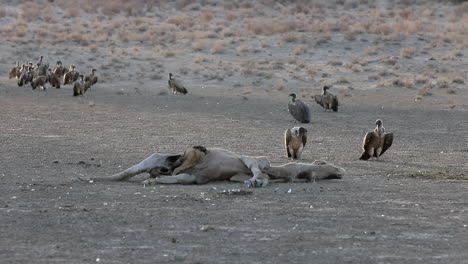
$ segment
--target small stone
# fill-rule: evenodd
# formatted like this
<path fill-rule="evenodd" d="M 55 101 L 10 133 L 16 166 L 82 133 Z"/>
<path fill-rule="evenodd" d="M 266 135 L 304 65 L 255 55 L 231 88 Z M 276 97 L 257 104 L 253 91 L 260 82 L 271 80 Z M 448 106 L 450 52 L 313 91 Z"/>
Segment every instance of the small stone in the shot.
<path fill-rule="evenodd" d="M 59 160 L 54 160 L 53 163 L 59 163 Z"/>

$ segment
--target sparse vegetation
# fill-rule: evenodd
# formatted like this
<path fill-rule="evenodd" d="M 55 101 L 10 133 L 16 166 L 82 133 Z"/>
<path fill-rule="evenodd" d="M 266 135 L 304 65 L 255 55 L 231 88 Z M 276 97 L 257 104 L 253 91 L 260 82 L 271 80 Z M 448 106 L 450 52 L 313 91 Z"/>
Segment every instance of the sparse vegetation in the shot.
<path fill-rule="evenodd" d="M 405 48 L 401 48 L 400 52 L 400 56 L 404 58 L 411 58 L 414 54 L 416 50 L 414 47 L 403 47 Z"/>
<path fill-rule="evenodd" d="M 305 45 L 298 45 L 300 46 L 296 46 L 291 52 L 292 54 L 297 56 L 302 54 L 304 53 L 306 48 Z"/>
<path fill-rule="evenodd" d="M 215 41 L 212 46 L 211 51 L 212 54 L 221 53 L 223 53 L 224 49 L 226 48 L 227 44 L 226 42 L 222 40 L 217 40 L 219 41 Z"/>

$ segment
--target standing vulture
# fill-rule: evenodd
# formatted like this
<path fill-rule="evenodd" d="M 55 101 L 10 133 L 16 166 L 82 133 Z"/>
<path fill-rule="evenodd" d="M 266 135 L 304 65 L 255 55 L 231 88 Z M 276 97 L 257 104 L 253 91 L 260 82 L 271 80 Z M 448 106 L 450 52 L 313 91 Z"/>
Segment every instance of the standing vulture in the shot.
<path fill-rule="evenodd" d="M 393 139 L 393 133 L 385 133 L 385 129 L 381 120 L 379 118 L 376 122 L 376 127 L 374 130 L 367 133 L 366 134 L 363 140 L 363 152 L 359 160 L 368 160 L 373 157 L 378 158 L 392 145 Z"/>
<path fill-rule="evenodd" d="M 323 90 L 321 95 L 315 95 L 314 97 L 316 102 L 320 105 L 326 110 L 332 110 L 335 112 L 339 111 L 338 110 L 338 105 L 339 105 L 337 96 L 330 93 L 326 90 L 331 89 L 327 86 L 323 86 Z"/>
<path fill-rule="evenodd" d="M 74 82 L 73 92 L 73 96 L 83 95 L 85 91 L 85 85 L 83 79 L 84 76 L 83 75 L 79 75 L 80 80 L 78 80 Z"/>
<path fill-rule="evenodd" d="M 168 84 L 169 86 L 172 90 L 173 94 L 179 93 L 186 94 L 187 94 L 187 90 L 181 82 L 181 81 L 176 79 L 172 77 L 174 75 L 171 73 L 169 73 L 169 77 Z"/>
<path fill-rule="evenodd" d="M 310 121 L 310 111 L 308 106 L 300 100 L 296 99 L 296 93 L 292 93 L 288 96 L 292 98 L 291 99 L 288 104 L 288 110 L 291 115 L 298 121 L 302 123 L 309 123 Z"/>
<path fill-rule="evenodd" d="M 91 86 L 97 83 L 98 79 L 98 78 L 95 74 L 96 70 L 97 71 L 96 69 L 92 69 L 91 73 L 87 76 L 86 76 L 84 80 L 85 82 L 89 82 Z"/>
<path fill-rule="evenodd" d="M 308 130 L 303 127 L 294 127 L 285 131 L 285 147 L 287 152 L 288 158 L 297 159 L 301 159 L 301 155 L 304 147 L 305 147 L 307 140 L 307 134 Z"/>

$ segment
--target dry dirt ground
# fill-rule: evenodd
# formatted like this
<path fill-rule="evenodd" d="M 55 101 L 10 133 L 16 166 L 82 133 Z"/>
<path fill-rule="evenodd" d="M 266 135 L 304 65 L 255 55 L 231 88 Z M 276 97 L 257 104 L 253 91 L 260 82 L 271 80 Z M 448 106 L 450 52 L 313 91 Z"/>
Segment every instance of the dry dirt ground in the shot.
<path fill-rule="evenodd" d="M 216 36 L 221 39 L 241 38 L 225 44 L 223 51 L 218 53 L 209 48 L 195 49 L 191 38 L 185 42 L 160 40 L 157 48 L 143 40 L 121 40 L 112 35 L 110 40 L 63 41 L 57 44 L 39 43 L 40 49 L 28 41 L 37 39 L 34 26 L 55 21 L 32 19 L 25 33 L 1 39 L 0 90 L 0 263 L 392 263 L 468 263 L 468 118 L 468 106 L 466 37 L 457 36 L 467 31 L 468 15 L 459 15 L 460 6 L 447 3 L 402 6 L 391 1 L 395 13 L 403 12 L 401 17 L 433 20 L 439 30 L 404 34 L 403 38 L 376 32 L 354 32 L 347 29 L 299 30 L 300 43 L 277 40 L 285 37 L 281 32 L 250 34 L 240 30 L 236 25 L 258 13 L 257 4 L 265 8 L 264 17 L 294 6 L 275 6 L 271 10 L 260 2 L 237 9 L 226 7 L 223 12 L 233 16 L 233 33 Z M 309 130 L 309 140 L 303 154 L 306 163 L 321 159 L 344 167 L 348 173 L 343 179 L 304 184 L 278 183 L 231 195 L 224 190 L 243 188 L 238 183 L 218 182 L 202 185 L 171 185 L 143 187 L 144 175 L 119 183 L 75 183 L 73 178 L 111 175 L 136 163 L 154 152 L 177 153 L 192 145 L 223 148 L 246 155 L 267 155 L 274 164 L 288 163 L 283 145 L 284 129 L 297 125 L 286 110 L 287 95 L 294 90 L 311 107 L 312 123 L 303 125 Z M 72 86 L 33 91 L 29 86 L 19 87 L 6 74 L 15 61 L 34 61 L 41 55 L 52 65 L 57 60 L 75 64 L 86 73 L 94 66 L 101 81 L 82 97 L 72 97 Z M 177 38 L 192 30 L 184 23 L 169 23 L 177 13 L 204 15 L 204 20 L 221 21 L 219 7 L 202 7 L 171 10 L 167 13 L 152 9 L 143 15 L 100 17 L 105 15 L 83 12 L 67 21 L 71 24 L 80 22 L 133 24 L 132 19 L 167 21 Z M 360 161 L 362 137 L 381 118 L 387 131 L 395 134 L 394 144 L 379 161 Z M 311 98 L 323 84 L 333 84 L 332 91 L 340 96 L 341 105 L 338 113 L 324 112 Z M 29 4 L 5 2 L 0 17 L 3 34 L 29 8 Z M 183 78 L 189 91 L 188 95 L 169 94 L 166 76 L 170 71 Z M 343 8 L 347 15 L 377 12 L 376 17 L 387 18 L 389 9 L 360 5 Z M 443 27 L 452 28 L 450 42 L 437 35 Z M 50 12 L 64 14 L 72 11 L 63 7 L 49 6 Z M 339 11 L 324 8 L 324 17 L 332 19 Z M 416 47 L 416 53 L 408 55 L 404 47 Z M 307 51 L 290 53 L 301 44 Z M 177 54 L 167 54 L 170 47 L 175 47 Z M 320 34 L 326 34 L 325 45 L 321 41 Z M 204 14 L 212 9 L 213 19 Z M 258 46 L 261 51 L 244 51 Z M 209 36 L 204 40 L 210 43 L 214 39 Z"/>

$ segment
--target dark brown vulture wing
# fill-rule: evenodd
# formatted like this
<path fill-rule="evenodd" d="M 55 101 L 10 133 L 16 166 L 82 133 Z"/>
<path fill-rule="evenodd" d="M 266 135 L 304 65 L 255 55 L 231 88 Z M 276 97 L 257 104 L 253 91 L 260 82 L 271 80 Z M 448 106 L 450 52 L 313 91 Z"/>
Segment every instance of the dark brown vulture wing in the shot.
<path fill-rule="evenodd" d="M 339 104 L 337 96 L 333 95 L 332 103 L 331 107 L 334 112 L 337 112 L 338 110 L 338 106 Z"/>
<path fill-rule="evenodd" d="M 360 158 L 360 160 L 367 160 L 371 158 L 372 157 L 369 153 L 369 149 L 372 142 L 373 141 L 377 139 L 377 135 L 372 131 L 367 133 L 366 134 L 363 141 L 363 152 Z"/>
<path fill-rule="evenodd" d="M 322 95 L 315 95 L 314 98 L 317 104 L 322 105 L 320 106 L 324 107 L 322 97 Z"/>
<path fill-rule="evenodd" d="M 304 134 L 303 132 L 302 139 L 303 146 L 304 148 L 307 142 L 307 132 L 305 132 Z"/>
<path fill-rule="evenodd" d="M 385 151 L 389 148 L 390 148 L 393 142 L 393 133 L 388 133 L 384 135 L 384 142 L 382 150 L 380 154 L 381 157 Z"/>

